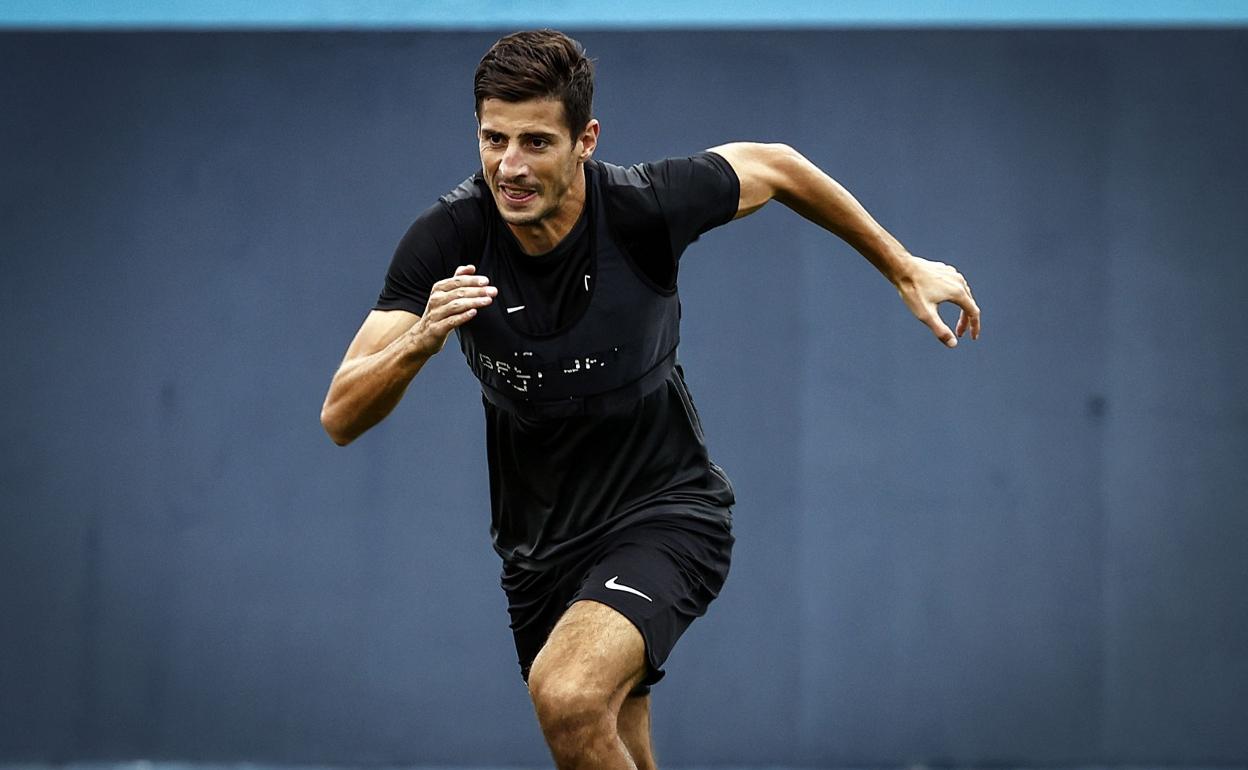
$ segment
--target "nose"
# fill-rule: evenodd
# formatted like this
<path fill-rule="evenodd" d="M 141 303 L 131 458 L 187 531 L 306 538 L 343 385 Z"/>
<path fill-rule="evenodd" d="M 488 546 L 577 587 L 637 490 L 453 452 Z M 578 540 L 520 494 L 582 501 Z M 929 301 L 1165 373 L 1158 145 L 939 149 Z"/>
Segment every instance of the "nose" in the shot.
<path fill-rule="evenodd" d="M 505 150 L 500 161 L 498 174 L 505 179 L 513 179 L 525 176 L 528 172 L 527 163 L 520 146 L 516 143 L 510 143 Z"/>

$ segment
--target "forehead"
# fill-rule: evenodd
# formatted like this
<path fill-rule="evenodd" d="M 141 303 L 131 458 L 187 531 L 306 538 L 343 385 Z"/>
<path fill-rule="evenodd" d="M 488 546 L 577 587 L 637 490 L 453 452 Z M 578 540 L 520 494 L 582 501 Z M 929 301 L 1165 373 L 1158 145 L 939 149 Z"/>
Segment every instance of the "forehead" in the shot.
<path fill-rule="evenodd" d="M 518 135 L 524 133 L 557 134 L 566 133 L 563 103 L 556 99 L 533 99 L 516 102 L 506 101 L 495 98 L 487 98 L 481 104 L 478 116 L 481 127 L 511 135 Z"/>

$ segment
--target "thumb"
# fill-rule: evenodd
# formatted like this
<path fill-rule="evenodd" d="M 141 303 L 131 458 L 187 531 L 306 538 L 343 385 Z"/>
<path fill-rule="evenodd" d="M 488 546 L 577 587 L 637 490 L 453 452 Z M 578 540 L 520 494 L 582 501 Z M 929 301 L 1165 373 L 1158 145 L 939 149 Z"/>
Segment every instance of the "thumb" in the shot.
<path fill-rule="evenodd" d="M 929 327 L 935 336 L 949 348 L 955 348 L 957 345 L 957 337 L 941 319 L 937 313 L 933 311 L 929 311 L 920 320 Z"/>

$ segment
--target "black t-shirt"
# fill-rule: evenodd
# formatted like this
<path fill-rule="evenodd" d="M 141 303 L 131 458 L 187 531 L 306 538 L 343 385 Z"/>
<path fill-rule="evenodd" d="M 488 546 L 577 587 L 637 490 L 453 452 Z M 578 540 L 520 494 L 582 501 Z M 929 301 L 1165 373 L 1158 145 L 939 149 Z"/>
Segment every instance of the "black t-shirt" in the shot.
<path fill-rule="evenodd" d="M 678 365 L 664 384 L 629 407 L 608 414 L 551 420 L 528 420 L 485 402 L 494 546 L 505 560 L 523 567 L 538 569 L 582 551 L 600 536 L 638 519 L 658 515 L 684 515 L 723 520 L 734 500 L 730 483 L 707 454 L 697 413 Z M 527 256 L 499 218 L 479 173 L 417 217 L 398 245 L 375 309 L 423 313 L 433 282 L 452 275 L 459 264 L 480 264 L 487 225 L 497 227 L 490 280 L 506 298 L 510 319 L 528 334 L 553 334 L 583 313 L 589 300 L 595 235 L 584 213 L 567 236 L 547 254 Z M 603 195 L 613 239 L 650 283 L 665 289 L 675 288 L 680 255 L 702 233 L 733 218 L 737 209 L 740 183 L 727 161 L 712 152 L 622 168 L 589 160 L 586 174 L 602 183 L 587 185 L 587 196 Z"/>

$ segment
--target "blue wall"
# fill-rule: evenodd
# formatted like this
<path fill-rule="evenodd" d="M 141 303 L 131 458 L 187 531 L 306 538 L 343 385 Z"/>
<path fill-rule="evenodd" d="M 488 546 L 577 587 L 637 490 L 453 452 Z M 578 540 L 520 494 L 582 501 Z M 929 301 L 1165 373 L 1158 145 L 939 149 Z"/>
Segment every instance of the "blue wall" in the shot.
<path fill-rule="evenodd" d="M 178 0 L 155 3 L 144 0 L 7 0 L 0 8 L 0 26 L 31 28 L 215 29 L 228 28 L 367 29 L 409 27 L 428 29 L 485 29 L 550 26 L 557 28 L 766 27 L 801 28 L 814 26 L 1085 25 L 1244 25 L 1248 20 L 1248 7 L 1240 0 L 1016 0 L 842 0 L 812 3 L 798 0 L 632 0 L 628 3 L 571 3 L 560 0 L 482 0 L 470 4 L 457 0 L 214 0 L 210 3 Z"/>
<path fill-rule="evenodd" d="M 1248 763 L 1248 516 L 1248 374 L 1241 317 L 1248 286 L 1247 31 L 1233 31 L 587 32 L 579 36 L 599 60 L 600 158 L 628 163 L 741 139 L 787 140 L 841 180 L 914 251 L 962 267 L 985 311 L 984 339 L 947 352 L 904 310 L 887 284 L 846 247 L 777 206 L 707 236 L 685 256 L 683 357 L 716 457 L 738 484 L 736 564 L 722 598 L 677 648 L 654 704 L 659 754 L 670 763 L 895 764 Z M 494 33 L 93 34 L 0 33 L 0 325 L 7 376 L 0 378 L 0 761 L 135 758 L 335 763 L 543 763 L 546 757 L 516 670 L 488 530 L 482 427 L 477 389 L 453 351 L 432 361 L 390 419 L 346 450 L 330 445 L 316 419 L 330 375 L 379 288 L 392 248 L 415 213 L 474 169 L 470 72 Z"/>

